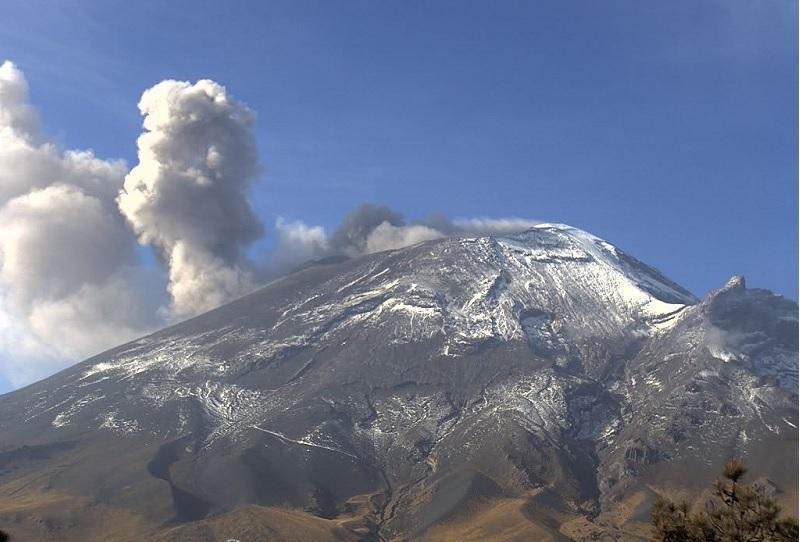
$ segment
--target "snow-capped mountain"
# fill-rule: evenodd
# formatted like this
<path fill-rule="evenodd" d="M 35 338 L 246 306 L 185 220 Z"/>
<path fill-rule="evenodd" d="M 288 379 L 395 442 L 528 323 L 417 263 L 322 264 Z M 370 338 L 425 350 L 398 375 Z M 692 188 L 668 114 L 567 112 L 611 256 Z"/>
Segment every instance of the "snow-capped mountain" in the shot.
<path fill-rule="evenodd" d="M 302 514 L 302 525 L 317 525 L 323 534 L 305 534 L 307 540 L 432 540 L 473 521 L 479 530 L 497 516 L 535 539 L 581 539 L 599 534 L 634 540 L 654 492 L 680 487 L 692 491 L 706 484 L 729 455 L 749 457 L 790 503 L 797 500 L 797 304 L 763 290 L 749 290 L 739 276 L 702 300 L 609 243 L 568 225 L 544 224 L 521 233 L 499 237 L 443 239 L 354 259 L 311 266 L 272 282 L 255 293 L 196 318 L 102 354 L 0 400 L 0 494 L 44 500 L 50 495 L 70 495 L 97 508 L 73 513 L 70 526 L 32 527 L 28 518 L 15 518 L 24 533 L 95 532 L 97 517 L 120 512 L 153 536 L 176 540 L 242 536 L 265 525 L 287 525 L 289 514 Z M 0 524 L 9 520 L 0 500 Z"/>

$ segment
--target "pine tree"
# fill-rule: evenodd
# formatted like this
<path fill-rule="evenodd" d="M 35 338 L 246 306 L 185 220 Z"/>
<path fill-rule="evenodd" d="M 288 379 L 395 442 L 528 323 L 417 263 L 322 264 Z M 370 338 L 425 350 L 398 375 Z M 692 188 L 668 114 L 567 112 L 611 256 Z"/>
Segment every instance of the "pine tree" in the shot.
<path fill-rule="evenodd" d="M 716 481 L 714 497 L 706 503 L 705 510 L 693 514 L 687 502 L 676 503 L 662 497 L 655 502 L 652 510 L 653 538 L 654 542 L 781 542 L 798 540 L 798 524 L 794 518 L 780 518 L 780 508 L 762 486 L 745 484 L 741 481 L 747 470 L 741 461 L 731 460 L 725 464 L 721 480 Z"/>

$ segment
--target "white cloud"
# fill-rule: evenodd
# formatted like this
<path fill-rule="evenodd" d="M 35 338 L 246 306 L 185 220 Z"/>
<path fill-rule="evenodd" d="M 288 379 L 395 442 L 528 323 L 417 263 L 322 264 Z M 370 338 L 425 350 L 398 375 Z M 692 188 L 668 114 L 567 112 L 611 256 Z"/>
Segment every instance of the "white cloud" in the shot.
<path fill-rule="evenodd" d="M 301 221 L 287 221 L 280 217 L 276 220 L 275 229 L 277 236 L 277 246 L 271 264 L 278 272 L 290 269 L 308 261 L 324 257 L 328 254 L 330 249 L 327 234 L 322 226 L 310 226 Z"/>
<path fill-rule="evenodd" d="M 131 267 L 135 262 L 135 239 L 117 210 L 114 200 L 127 170 L 123 161 L 98 159 L 91 151 L 63 151 L 43 138 L 35 109 L 28 102 L 28 87 L 22 72 L 9 62 L 0 65 L 0 295 L 2 302 L 0 309 L 0 353 L 6 361 L 0 369 L 11 382 L 19 384 L 44 375 L 54 369 L 148 331 L 157 325 L 154 296 L 148 295 L 152 280 L 131 281 Z M 119 309 L 122 302 L 141 309 Z M 145 309 L 143 300 L 148 300 L 152 306 Z"/>
<path fill-rule="evenodd" d="M 138 267 L 122 267 L 102 283 L 85 283 L 71 295 L 62 298 L 40 302 L 34 305 L 28 320 L 31 329 L 37 336 L 46 338 L 62 358 L 70 360 L 78 360 L 139 337 L 159 324 L 157 317 L 159 306 L 163 301 L 160 277 L 153 271 Z"/>
<path fill-rule="evenodd" d="M 384 222 L 379 225 L 368 235 L 365 250 L 366 253 L 370 253 L 388 250 L 393 250 L 417 244 L 426 241 L 444 237 L 443 233 L 425 225 L 395 226 L 387 222 Z"/>
<path fill-rule="evenodd" d="M 101 284 L 123 264 L 132 262 L 134 254 L 129 232 L 111 209 L 104 207 L 99 199 L 86 194 L 74 185 L 58 184 L 30 192 L 9 201 L 0 210 L 0 277 L 5 283 L 14 287 L 9 292 L 10 304 L 21 308 L 43 300 L 60 299 L 73 293 L 86 283 Z"/>
<path fill-rule="evenodd" d="M 500 235 L 528 230 L 542 222 L 528 219 L 512 218 L 491 218 L 483 217 L 481 218 L 460 219 L 453 221 L 453 225 L 456 231 L 463 235 Z"/>
<path fill-rule="evenodd" d="M 6 61 L 0 67 L 0 131 L 13 133 L 25 140 L 31 140 L 38 134 L 39 126 L 38 116 L 35 110 L 28 102 L 28 84 L 22 72 L 12 62 Z"/>

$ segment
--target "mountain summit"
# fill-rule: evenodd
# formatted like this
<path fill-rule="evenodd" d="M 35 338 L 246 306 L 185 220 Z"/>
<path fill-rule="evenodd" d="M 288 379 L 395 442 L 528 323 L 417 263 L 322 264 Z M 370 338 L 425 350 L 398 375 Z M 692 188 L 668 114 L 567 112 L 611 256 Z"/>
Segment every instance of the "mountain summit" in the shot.
<path fill-rule="evenodd" d="M 656 493 L 700 491 L 731 455 L 751 459 L 756 473 L 789 505 L 797 504 L 797 304 L 764 290 L 747 289 L 741 276 L 701 300 L 655 270 L 595 236 L 565 225 L 543 224 L 522 233 L 494 237 L 441 239 L 394 251 L 308 266 L 218 309 L 94 357 L 34 385 L 0 397 L 0 525 L 24 540 L 98 539 L 211 540 L 582 540 L 601 535 L 620 540 L 637 540 L 645 532 L 649 506 Z"/>

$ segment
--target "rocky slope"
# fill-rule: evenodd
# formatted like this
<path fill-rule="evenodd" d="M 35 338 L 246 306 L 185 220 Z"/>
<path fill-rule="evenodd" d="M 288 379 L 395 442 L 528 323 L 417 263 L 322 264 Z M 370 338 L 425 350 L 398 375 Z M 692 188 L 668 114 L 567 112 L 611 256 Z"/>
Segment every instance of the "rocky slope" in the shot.
<path fill-rule="evenodd" d="M 588 539 L 600 535 L 631 541 L 642 535 L 649 503 L 656 492 L 697 491 L 709 482 L 726 456 L 749 457 L 785 503 L 797 502 L 797 304 L 763 290 L 750 290 L 738 276 L 702 300 L 608 243 L 573 227 L 547 224 L 511 236 L 433 241 L 396 251 L 310 267 L 274 281 L 257 292 L 204 315 L 94 357 L 42 382 L 0 397 L 0 524 L 31 539 L 124 538 L 126 534 L 103 532 L 109 524 L 130 525 L 131 536 L 167 540 L 286 539 L 305 524 L 307 540 Z M 47 504 L 63 498 L 80 505 L 56 508 Z"/>

